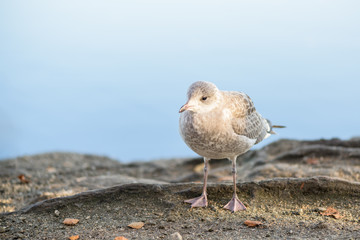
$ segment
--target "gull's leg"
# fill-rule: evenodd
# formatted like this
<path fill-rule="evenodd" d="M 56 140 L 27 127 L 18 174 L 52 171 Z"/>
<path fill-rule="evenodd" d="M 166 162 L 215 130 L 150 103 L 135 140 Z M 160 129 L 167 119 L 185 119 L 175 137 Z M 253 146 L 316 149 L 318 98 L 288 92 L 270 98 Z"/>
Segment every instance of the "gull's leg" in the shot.
<path fill-rule="evenodd" d="M 234 191 L 232 199 L 223 207 L 233 212 L 234 212 L 242 210 L 246 210 L 246 208 L 242 202 L 238 199 L 236 192 L 236 157 L 233 158 L 229 160 L 233 161 L 232 162 L 232 167 L 233 181 Z"/>
<path fill-rule="evenodd" d="M 191 208 L 194 207 L 205 207 L 208 205 L 207 198 L 207 186 L 208 168 L 208 163 L 210 159 L 205 157 L 204 158 L 204 177 L 203 190 L 201 196 L 191 199 L 183 201 L 187 203 L 191 203 Z"/>

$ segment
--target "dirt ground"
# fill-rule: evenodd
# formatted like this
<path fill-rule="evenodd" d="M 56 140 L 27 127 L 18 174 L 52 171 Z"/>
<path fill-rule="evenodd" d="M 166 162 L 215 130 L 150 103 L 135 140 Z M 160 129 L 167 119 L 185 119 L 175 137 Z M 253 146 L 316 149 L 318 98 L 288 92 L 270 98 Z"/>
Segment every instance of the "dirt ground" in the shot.
<path fill-rule="evenodd" d="M 344 141 L 338 139 L 309 141 L 279 140 L 259 150 L 249 152 L 238 159 L 238 195 L 247 207 L 246 211 L 232 213 L 222 208 L 232 197 L 231 164 L 228 160 L 211 160 L 208 191 L 209 206 L 205 208 L 192 208 L 182 201 L 200 195 L 202 186 L 202 159 L 170 159 L 124 164 L 105 157 L 67 153 L 52 153 L 22 157 L 0 161 L 0 239 L 66 239 L 77 234 L 80 239 L 113 239 L 122 236 L 128 239 L 320 239 L 360 239 L 360 139 L 356 138 Z M 80 220 L 74 227 L 63 224 L 65 218 L 74 218 Z M 145 224 L 138 230 L 127 226 L 135 221 Z M 247 220 L 260 222 L 258 226 L 251 227 L 244 224 Z"/>

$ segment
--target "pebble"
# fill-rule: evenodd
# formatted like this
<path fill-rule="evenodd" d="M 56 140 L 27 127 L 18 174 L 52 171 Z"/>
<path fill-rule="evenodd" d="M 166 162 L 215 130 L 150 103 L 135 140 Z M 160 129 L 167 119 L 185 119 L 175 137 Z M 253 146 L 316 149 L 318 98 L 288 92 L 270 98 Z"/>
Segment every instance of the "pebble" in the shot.
<path fill-rule="evenodd" d="M 25 238 L 25 235 L 21 233 L 17 233 L 16 236 L 17 238 L 21 238 L 21 239 Z"/>
<path fill-rule="evenodd" d="M 294 215 L 302 215 L 297 211 L 291 211 L 291 214 Z"/>
<path fill-rule="evenodd" d="M 183 239 L 179 232 L 174 232 L 176 233 L 171 234 L 169 238 L 169 240 L 182 240 Z"/>
<path fill-rule="evenodd" d="M 60 211 L 59 210 L 55 210 L 54 212 L 55 216 L 59 217 L 60 215 Z"/>
<path fill-rule="evenodd" d="M 314 210 L 317 212 L 325 212 L 326 210 L 327 209 L 323 207 L 319 207 Z"/>
<path fill-rule="evenodd" d="M 324 222 L 320 222 L 320 223 L 314 225 L 313 228 L 316 229 L 329 229 L 329 228 L 328 224 Z"/>
<path fill-rule="evenodd" d="M 2 233 L 6 232 L 7 229 L 4 227 L 0 227 L 0 233 Z"/>

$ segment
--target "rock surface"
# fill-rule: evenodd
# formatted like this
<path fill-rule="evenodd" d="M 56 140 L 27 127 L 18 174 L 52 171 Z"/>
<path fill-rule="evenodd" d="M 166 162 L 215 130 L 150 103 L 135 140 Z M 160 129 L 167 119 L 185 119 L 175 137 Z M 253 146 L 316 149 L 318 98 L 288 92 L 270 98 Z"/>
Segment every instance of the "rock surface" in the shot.
<path fill-rule="evenodd" d="M 305 238 L 336 239 L 353 239 L 360 238 L 360 139 L 351 139 L 347 141 L 333 139 L 329 140 L 305 141 L 281 140 L 273 143 L 259 150 L 250 151 L 238 159 L 238 195 L 247 207 L 246 211 L 233 214 L 222 208 L 231 197 L 232 191 L 230 174 L 231 166 L 229 160 L 211 160 L 210 165 L 208 195 L 209 207 L 191 209 L 183 200 L 200 195 L 202 185 L 202 158 L 174 159 L 124 164 L 105 157 L 67 153 L 55 153 L 21 157 L 0 162 L 0 239 L 67 239 L 71 236 L 79 235 L 79 239 L 113 239 L 120 236 L 130 239 L 175 239 L 175 235 L 184 239 L 301 239 Z M 67 226 L 63 224 L 65 218 L 79 219 L 79 223 L 73 226 Z M 329 206 L 338 212 L 336 216 L 322 214 Z M 243 223 L 248 220 L 262 222 L 259 226 L 249 227 Z M 134 222 L 144 222 L 144 227 L 137 229 L 127 227 Z M 24 176 L 29 182 L 20 181 L 19 175 Z"/>

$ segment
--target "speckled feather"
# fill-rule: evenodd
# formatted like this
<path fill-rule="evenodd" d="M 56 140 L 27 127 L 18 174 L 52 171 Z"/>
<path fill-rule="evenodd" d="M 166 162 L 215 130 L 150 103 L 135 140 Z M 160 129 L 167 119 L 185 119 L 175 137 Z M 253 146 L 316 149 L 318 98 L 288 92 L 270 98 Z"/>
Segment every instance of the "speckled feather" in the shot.
<path fill-rule="evenodd" d="M 257 112 L 251 99 L 245 93 L 230 91 L 220 91 L 214 84 L 206 82 L 196 82 L 190 86 L 188 93 L 188 103 L 194 107 L 181 113 L 179 125 L 181 135 L 187 145 L 194 151 L 202 156 L 215 159 L 222 158 L 233 158 L 246 152 L 255 144 L 261 141 L 269 135 L 270 127 L 268 121 Z M 208 98 L 206 103 L 200 100 L 204 95 Z"/>

